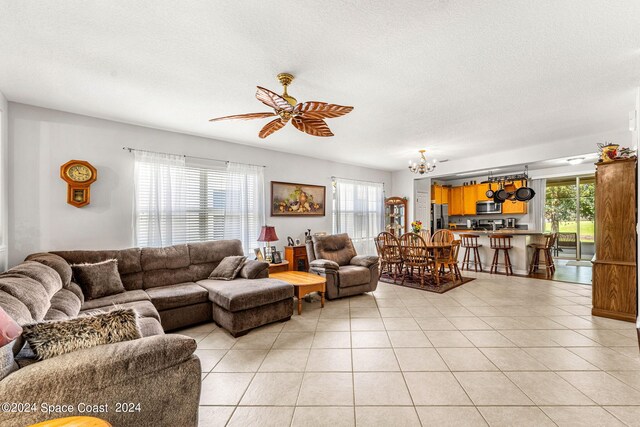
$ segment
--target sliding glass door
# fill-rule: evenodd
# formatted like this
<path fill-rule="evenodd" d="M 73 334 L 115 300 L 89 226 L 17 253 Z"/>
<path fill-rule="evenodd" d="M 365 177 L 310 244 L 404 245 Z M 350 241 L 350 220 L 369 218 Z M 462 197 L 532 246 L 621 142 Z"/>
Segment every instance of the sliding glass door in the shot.
<path fill-rule="evenodd" d="M 595 244 L 594 221 L 594 210 L 595 180 L 593 176 L 583 176 L 547 180 L 545 208 L 545 232 L 551 232 L 558 233 L 557 243 L 554 249 L 554 255 L 559 258 L 579 260 L 589 260 L 593 257 Z"/>

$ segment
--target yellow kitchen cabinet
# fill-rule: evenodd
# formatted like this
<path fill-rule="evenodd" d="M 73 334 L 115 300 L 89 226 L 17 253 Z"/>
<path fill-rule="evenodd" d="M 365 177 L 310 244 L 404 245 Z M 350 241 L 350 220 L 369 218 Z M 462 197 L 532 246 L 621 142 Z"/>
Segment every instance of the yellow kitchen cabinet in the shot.
<path fill-rule="evenodd" d="M 476 186 L 477 192 L 477 196 L 476 196 L 478 201 L 493 201 L 493 198 L 489 198 L 486 196 L 486 192 L 490 189 L 490 185 L 488 183 L 484 183 L 482 184 L 477 184 Z M 491 187 L 494 191 L 497 190 L 497 184 L 492 184 Z"/>
<path fill-rule="evenodd" d="M 436 184 L 431 186 L 431 199 L 432 203 L 439 204 L 443 204 L 441 203 L 442 199 L 442 187 Z"/>
<path fill-rule="evenodd" d="M 463 215 L 475 215 L 476 213 L 477 189 L 475 185 L 462 186 L 463 192 Z"/>
<path fill-rule="evenodd" d="M 448 215 L 451 216 L 455 216 L 464 215 L 463 210 L 463 187 L 452 187 L 449 192 Z"/>
<path fill-rule="evenodd" d="M 442 187 L 441 198 L 442 201 L 441 204 L 447 204 L 449 203 L 450 187 Z"/>
<path fill-rule="evenodd" d="M 502 214 L 526 214 L 528 211 L 528 202 L 512 201 L 508 200 L 503 203 L 502 208 Z M 514 190 L 521 187 L 525 185 L 522 180 L 513 182 L 513 188 L 510 184 L 505 187 L 510 191 L 516 191 Z"/>

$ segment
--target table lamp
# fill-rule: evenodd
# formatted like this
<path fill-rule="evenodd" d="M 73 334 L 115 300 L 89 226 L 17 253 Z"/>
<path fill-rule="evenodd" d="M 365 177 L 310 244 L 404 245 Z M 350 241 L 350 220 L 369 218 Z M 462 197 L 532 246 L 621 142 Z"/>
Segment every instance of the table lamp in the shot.
<path fill-rule="evenodd" d="M 266 242 L 267 244 L 265 247 L 265 258 L 268 262 L 272 263 L 272 257 L 270 245 L 269 246 L 270 242 L 278 241 L 279 239 L 276 234 L 275 227 L 273 226 L 262 226 L 259 238 L 258 239 L 259 242 Z"/>

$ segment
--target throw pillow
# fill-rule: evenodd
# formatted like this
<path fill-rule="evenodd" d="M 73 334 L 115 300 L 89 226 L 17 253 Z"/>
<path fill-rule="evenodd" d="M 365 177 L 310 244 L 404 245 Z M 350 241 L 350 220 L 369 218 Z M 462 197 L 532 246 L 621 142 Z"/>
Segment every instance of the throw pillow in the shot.
<path fill-rule="evenodd" d="M 4 310 L 1 306 L 0 308 L 0 347 L 2 347 L 13 341 L 21 335 L 22 329 L 19 324 L 12 319 Z"/>
<path fill-rule="evenodd" d="M 242 268 L 246 260 L 246 256 L 227 256 L 222 260 L 209 276 L 209 279 L 222 280 L 233 280 L 237 275 Z"/>
<path fill-rule="evenodd" d="M 117 260 L 113 259 L 93 264 L 76 264 L 72 266 L 74 281 L 80 285 L 84 294 L 86 300 L 90 300 L 125 292 L 117 267 Z"/>
<path fill-rule="evenodd" d="M 109 312 L 91 314 L 60 321 L 48 321 L 29 324 L 23 326 L 23 334 L 38 360 L 46 359 L 85 348 L 142 338 L 137 321 L 137 313 L 132 309 L 116 309 Z"/>

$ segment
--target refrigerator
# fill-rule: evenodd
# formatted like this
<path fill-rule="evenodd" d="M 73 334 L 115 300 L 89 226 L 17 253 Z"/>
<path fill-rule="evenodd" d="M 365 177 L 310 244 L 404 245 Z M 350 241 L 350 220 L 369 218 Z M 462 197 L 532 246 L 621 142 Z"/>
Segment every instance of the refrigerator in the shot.
<path fill-rule="evenodd" d="M 432 235 L 436 231 L 440 229 L 447 229 L 449 221 L 448 214 L 448 204 L 438 204 L 432 203 L 431 206 L 431 216 L 430 214 L 431 222 L 430 221 Z"/>

